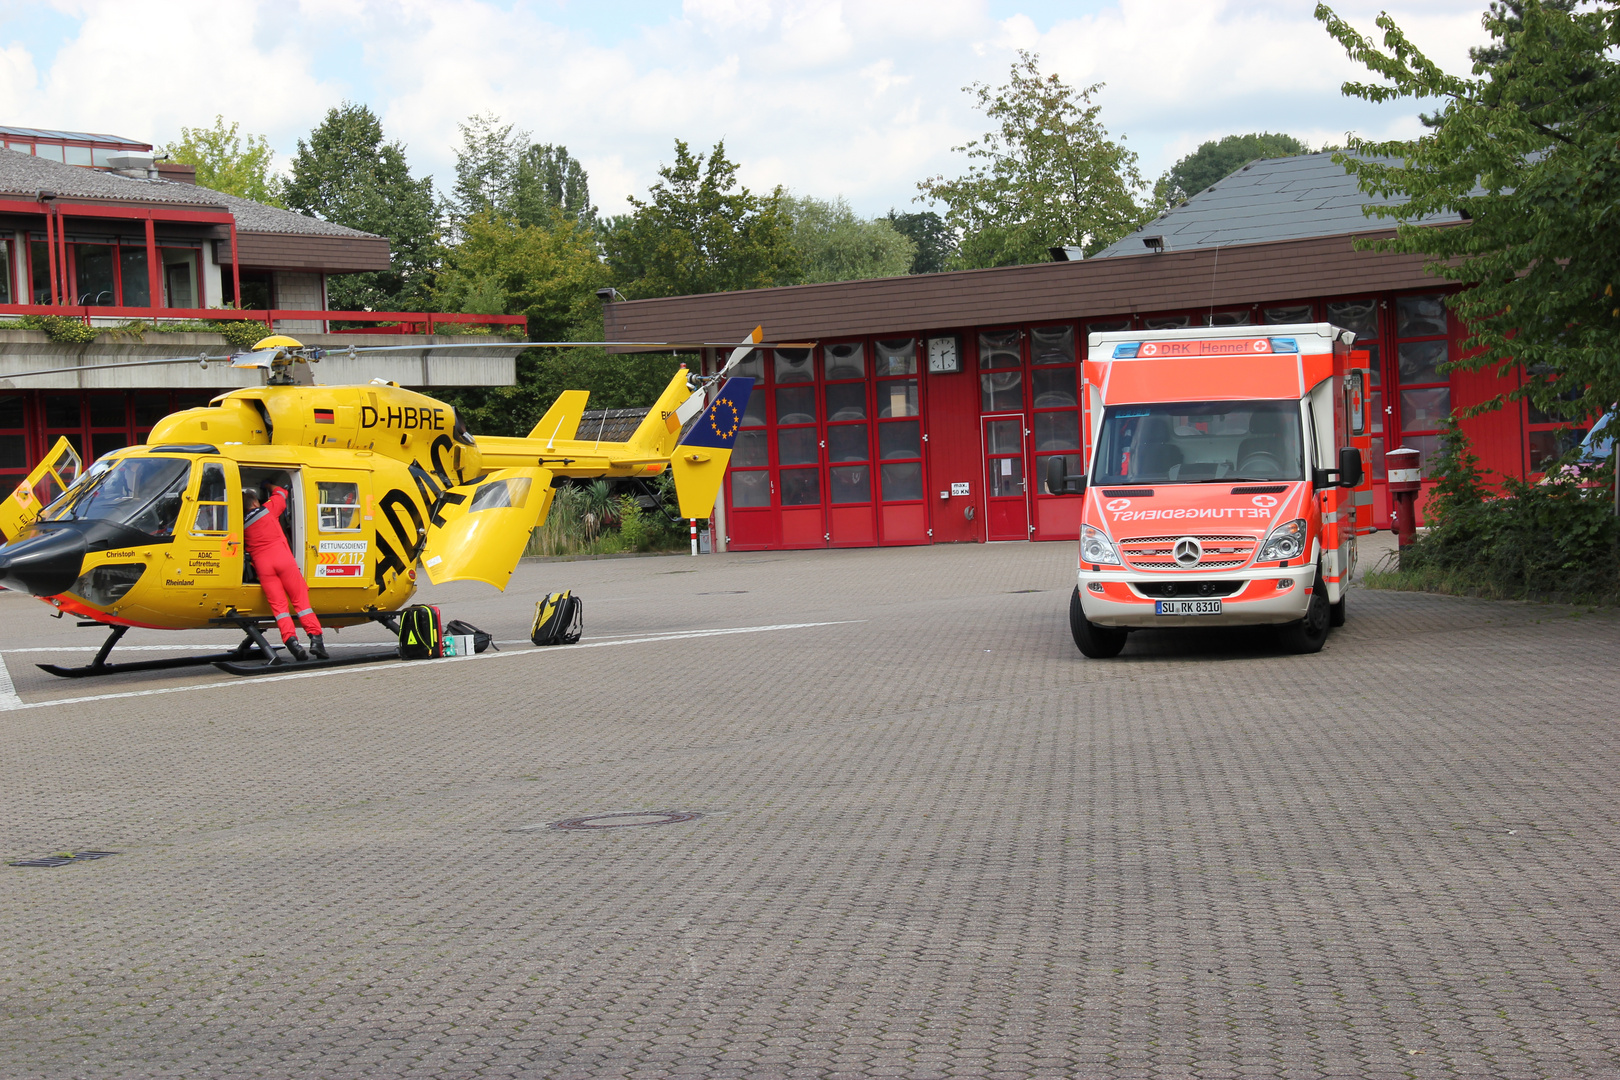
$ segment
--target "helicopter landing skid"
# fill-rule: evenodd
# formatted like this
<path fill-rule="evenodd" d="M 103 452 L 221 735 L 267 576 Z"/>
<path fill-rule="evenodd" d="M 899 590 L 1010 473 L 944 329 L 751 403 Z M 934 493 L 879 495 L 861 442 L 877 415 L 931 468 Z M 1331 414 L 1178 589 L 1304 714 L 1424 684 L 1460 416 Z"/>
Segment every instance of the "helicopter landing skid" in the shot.
<path fill-rule="evenodd" d="M 247 636 L 237 653 L 200 659 L 230 674 L 244 676 L 312 670 L 400 659 L 397 647 L 323 659 L 293 660 L 284 656 L 266 640 L 258 624 L 259 620 L 251 618 L 227 618 L 214 621 L 237 625 Z M 367 615 L 374 621 L 397 631 L 396 612 L 371 612 Z M 252 660 L 253 652 L 259 653 L 260 659 Z"/>
<path fill-rule="evenodd" d="M 252 637 L 245 637 L 242 643 L 230 652 L 109 664 L 105 660 L 113 648 L 128 630 L 129 626 L 112 626 L 109 636 L 90 665 L 70 668 L 52 664 L 38 664 L 39 669 L 56 676 L 66 678 L 82 678 L 130 672 L 160 670 L 244 660 L 251 656 L 256 647 Z"/>

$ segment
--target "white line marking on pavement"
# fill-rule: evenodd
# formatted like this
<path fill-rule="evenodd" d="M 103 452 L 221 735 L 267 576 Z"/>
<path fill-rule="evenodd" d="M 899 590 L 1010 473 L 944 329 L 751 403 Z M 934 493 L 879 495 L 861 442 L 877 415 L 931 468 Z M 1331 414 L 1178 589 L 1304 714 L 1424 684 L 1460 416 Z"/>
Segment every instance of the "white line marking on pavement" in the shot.
<path fill-rule="evenodd" d="M 2 658 L 0 658 L 0 711 L 8 711 L 22 707 L 23 703 L 17 694 L 8 671 Z"/>
<path fill-rule="evenodd" d="M 22 702 L 10 686 L 9 674 L 0 688 L 0 712 L 35 709 L 53 706 L 236 687 L 247 688 L 273 682 L 376 671 L 377 668 L 354 666 L 275 675 L 242 677 L 234 680 L 30 702 Z M 727 628 L 669 633 L 506 652 L 495 652 L 408 662 L 408 670 L 439 664 L 495 660 L 522 656 L 549 655 L 576 650 L 721 636 L 852 624 L 866 620 L 833 621 Z M 4 661 L 0 659 L 0 672 L 4 671 Z M 9 698 L 2 692 L 11 688 Z"/>

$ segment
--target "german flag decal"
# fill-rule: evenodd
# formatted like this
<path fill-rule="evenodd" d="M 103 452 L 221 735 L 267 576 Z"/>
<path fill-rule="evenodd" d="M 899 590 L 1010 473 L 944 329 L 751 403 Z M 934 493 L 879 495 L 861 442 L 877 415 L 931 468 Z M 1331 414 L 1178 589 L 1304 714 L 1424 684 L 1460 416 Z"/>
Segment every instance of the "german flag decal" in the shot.
<path fill-rule="evenodd" d="M 314 422 L 318 424 L 335 424 L 334 410 L 329 409 L 322 409 L 318 408 L 314 410 Z"/>

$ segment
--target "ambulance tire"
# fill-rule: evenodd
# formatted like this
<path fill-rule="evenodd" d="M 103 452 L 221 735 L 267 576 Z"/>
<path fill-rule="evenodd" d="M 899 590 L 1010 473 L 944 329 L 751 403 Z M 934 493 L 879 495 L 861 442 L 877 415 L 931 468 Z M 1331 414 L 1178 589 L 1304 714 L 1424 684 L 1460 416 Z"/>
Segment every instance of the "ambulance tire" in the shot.
<path fill-rule="evenodd" d="M 1286 651 L 1296 654 L 1312 654 L 1320 651 L 1325 643 L 1331 625 L 1331 607 L 1326 596 L 1324 580 L 1319 566 L 1304 619 L 1282 626 L 1280 630 L 1280 641 Z"/>
<path fill-rule="evenodd" d="M 1076 645 L 1081 653 L 1088 658 L 1103 659 L 1116 657 L 1122 650 L 1129 632 L 1122 628 L 1108 628 L 1091 623 L 1084 615 L 1078 585 L 1071 596 L 1070 613 L 1071 632 Z"/>
<path fill-rule="evenodd" d="M 1329 626 L 1335 628 L 1344 626 L 1347 618 L 1347 595 L 1342 595 L 1339 601 L 1330 605 Z"/>

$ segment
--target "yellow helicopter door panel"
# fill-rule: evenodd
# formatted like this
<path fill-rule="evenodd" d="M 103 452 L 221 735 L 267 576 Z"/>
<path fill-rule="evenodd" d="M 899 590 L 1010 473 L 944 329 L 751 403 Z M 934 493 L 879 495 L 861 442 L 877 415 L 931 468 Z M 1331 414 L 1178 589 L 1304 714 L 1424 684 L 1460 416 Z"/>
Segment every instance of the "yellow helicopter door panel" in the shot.
<path fill-rule="evenodd" d="M 549 506 L 553 493 L 550 470 L 535 468 L 497 470 L 476 483 L 453 488 L 448 494 L 437 518 L 444 523 L 430 525 L 420 563 L 434 584 L 463 580 L 481 581 L 503 590 L 525 549 L 529 536 Z"/>
<path fill-rule="evenodd" d="M 242 506 L 239 470 L 236 462 L 228 459 L 201 457 L 195 463 L 171 549 L 176 563 L 166 571 L 173 585 L 205 588 L 236 585 L 242 578 Z"/>
<path fill-rule="evenodd" d="M 304 533 L 306 539 L 305 578 L 312 587 L 341 587 L 366 588 L 372 585 L 371 521 L 364 516 L 370 495 L 371 474 L 363 470 L 304 468 L 305 501 L 308 511 Z"/>
<path fill-rule="evenodd" d="M 82 462 L 77 452 L 66 437 L 61 437 L 46 456 L 0 505 L 0 531 L 8 542 L 37 517 L 39 513 L 77 479 L 82 469 Z"/>

